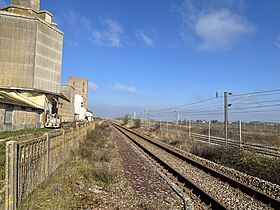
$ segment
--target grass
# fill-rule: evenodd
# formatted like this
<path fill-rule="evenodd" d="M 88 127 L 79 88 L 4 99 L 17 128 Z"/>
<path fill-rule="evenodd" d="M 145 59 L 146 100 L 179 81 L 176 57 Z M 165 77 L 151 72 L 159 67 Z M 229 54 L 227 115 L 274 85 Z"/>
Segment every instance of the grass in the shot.
<path fill-rule="evenodd" d="M 12 137 L 18 137 L 16 136 L 31 134 L 36 137 L 41 135 L 42 134 L 50 131 L 49 129 L 45 128 L 37 128 L 35 129 L 29 129 L 14 131 L 8 131 L 0 132 L 0 139 L 4 139 Z"/>
<path fill-rule="evenodd" d="M 246 151 L 235 148 L 227 148 L 220 146 L 207 145 L 203 143 L 196 142 L 191 148 L 190 152 L 194 154 L 212 161 L 217 163 L 237 170 L 245 173 L 271 182 L 280 185 L 280 179 L 279 175 L 280 171 L 280 161 L 278 158 L 274 158 L 262 156 L 253 152 Z"/>
<path fill-rule="evenodd" d="M 97 205 L 100 201 L 93 199 L 91 190 L 97 186 L 98 189 L 109 188 L 117 182 L 120 173 L 117 167 L 116 158 L 116 153 L 114 145 L 111 141 L 110 130 L 108 124 L 102 124 L 96 127 L 95 131 L 90 132 L 84 142 L 82 143 L 77 151 L 72 151 L 72 159 L 60 166 L 58 170 L 54 173 L 50 179 L 39 186 L 25 201 L 22 207 L 23 209 L 27 208 L 31 210 L 50 209 L 80 209 L 80 206 L 92 206 Z"/>
<path fill-rule="evenodd" d="M 51 175 L 50 179 L 41 184 L 35 191 L 26 198 L 21 208 L 32 210 L 42 210 L 46 209 L 55 210 L 66 210 L 71 209 L 75 210 L 82 209 L 119 209 L 138 210 L 142 209 L 149 210 L 153 210 L 160 209 L 165 210 L 170 209 L 173 199 L 144 200 L 136 196 L 125 178 L 121 164 L 113 139 L 112 130 L 106 122 L 100 125 L 97 125 L 94 131 L 88 134 L 87 138 L 80 146 L 78 150 L 72 152 L 72 158 L 62 165 Z M 176 204 L 180 206 L 179 199 Z"/>

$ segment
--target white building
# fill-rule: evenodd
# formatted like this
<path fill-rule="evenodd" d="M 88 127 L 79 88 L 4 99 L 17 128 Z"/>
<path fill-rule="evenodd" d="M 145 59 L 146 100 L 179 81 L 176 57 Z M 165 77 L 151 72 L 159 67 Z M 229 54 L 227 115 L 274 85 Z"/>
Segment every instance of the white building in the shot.
<path fill-rule="evenodd" d="M 86 114 L 86 110 L 87 112 L 86 108 L 83 107 L 83 105 L 84 101 L 83 96 L 79 95 L 80 94 L 75 94 L 75 120 L 85 120 Z"/>

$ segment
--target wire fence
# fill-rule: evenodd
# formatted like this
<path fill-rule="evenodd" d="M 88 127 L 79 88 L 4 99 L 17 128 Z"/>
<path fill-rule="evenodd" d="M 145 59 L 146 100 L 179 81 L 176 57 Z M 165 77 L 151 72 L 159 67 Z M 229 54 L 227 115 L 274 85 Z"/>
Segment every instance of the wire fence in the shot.
<path fill-rule="evenodd" d="M 256 133 L 253 129 L 250 124 L 244 124 L 240 121 L 238 125 L 232 124 L 229 129 L 230 133 L 227 145 L 225 140 L 224 133 L 224 128 L 222 123 L 200 122 L 195 122 L 189 121 L 183 124 L 175 123 L 177 122 L 161 121 L 150 120 L 142 122 L 142 128 L 148 130 L 157 130 L 162 132 L 171 133 L 179 135 L 183 135 L 187 138 L 191 138 L 211 144 L 220 145 L 231 147 L 238 147 L 247 150 L 253 151 L 258 153 L 272 156 L 276 157 L 280 157 L 280 151 L 279 138 L 280 126 L 270 125 L 275 127 L 271 130 L 275 133 L 269 135 L 260 131 Z M 242 127 L 247 127 L 248 128 L 243 130 Z M 260 125 L 262 127 L 264 126 Z"/>

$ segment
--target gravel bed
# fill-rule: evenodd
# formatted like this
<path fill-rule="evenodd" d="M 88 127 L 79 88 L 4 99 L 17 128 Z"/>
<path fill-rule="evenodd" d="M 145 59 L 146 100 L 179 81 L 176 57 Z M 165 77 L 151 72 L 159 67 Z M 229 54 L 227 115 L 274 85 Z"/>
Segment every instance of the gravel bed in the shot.
<path fill-rule="evenodd" d="M 173 192 L 169 186 L 167 186 L 157 172 L 150 166 L 148 162 L 135 151 L 132 148 L 124 139 L 124 137 L 114 129 L 113 134 L 113 139 L 115 140 L 123 169 L 125 177 L 133 190 L 135 195 L 140 199 L 147 201 L 152 200 L 162 200 L 165 206 L 168 206 L 168 209 L 182 209 L 180 204 L 180 200 L 177 195 Z"/>
<path fill-rule="evenodd" d="M 160 149 L 159 149 L 152 144 L 145 141 L 138 137 L 136 138 L 139 142 L 167 163 L 173 166 L 185 176 L 189 179 L 196 183 L 200 187 L 207 191 L 218 200 L 223 203 L 231 209 L 270 209 L 269 207 L 257 200 L 251 197 L 237 189 L 232 187 L 226 183 L 225 183 L 205 172 L 179 159 Z"/>
<path fill-rule="evenodd" d="M 251 176 L 233 169 L 217 164 L 213 162 L 200 157 L 194 155 L 185 151 L 179 150 L 181 149 L 176 148 L 176 150 L 189 158 L 206 166 L 224 174 L 246 185 L 263 192 L 266 194 L 271 196 L 277 199 L 280 199 L 280 186 L 276 184 L 261 179 L 253 176 Z M 167 146 L 171 149 L 170 145 Z M 172 147 L 173 150 L 175 148 L 173 147 Z"/>
<path fill-rule="evenodd" d="M 197 156 L 185 151 L 167 144 L 163 143 L 162 142 L 153 140 L 154 141 L 163 145 L 173 150 L 175 150 L 181 154 L 193 160 L 211 168 L 228 176 L 229 177 L 234 179 L 244 184 L 262 192 L 273 197 L 277 199 L 280 199 L 280 186 L 276 184 L 264 180 L 241 172 L 234 169 L 229 168 L 215 163 L 206 159 Z M 148 138 L 152 140 L 149 136 Z"/>

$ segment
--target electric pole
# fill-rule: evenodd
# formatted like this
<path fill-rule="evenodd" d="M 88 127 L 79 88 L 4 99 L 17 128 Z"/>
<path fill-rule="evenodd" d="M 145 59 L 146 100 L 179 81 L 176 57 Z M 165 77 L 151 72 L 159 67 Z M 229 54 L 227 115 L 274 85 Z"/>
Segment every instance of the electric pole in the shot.
<path fill-rule="evenodd" d="M 233 104 L 228 104 L 228 96 L 233 94 L 227 91 L 223 91 L 224 93 L 224 132 L 225 144 L 226 148 L 228 145 L 228 107 L 232 105 Z M 216 91 L 216 96 L 218 99 L 218 92 L 222 92 L 220 91 Z"/>
<path fill-rule="evenodd" d="M 225 142 L 227 148 L 228 145 L 228 92 L 224 92 L 224 128 Z"/>

